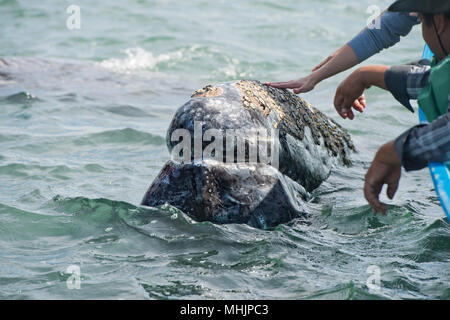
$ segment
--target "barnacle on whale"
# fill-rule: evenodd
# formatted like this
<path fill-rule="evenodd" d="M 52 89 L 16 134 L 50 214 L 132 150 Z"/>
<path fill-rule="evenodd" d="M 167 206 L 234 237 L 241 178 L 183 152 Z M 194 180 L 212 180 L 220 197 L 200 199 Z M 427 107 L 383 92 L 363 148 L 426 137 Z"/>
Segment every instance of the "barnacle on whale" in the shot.
<path fill-rule="evenodd" d="M 314 142 L 319 145 L 323 142 L 327 148 L 334 157 L 341 156 L 345 164 L 349 165 L 351 162 L 345 150 L 345 146 L 354 151 L 355 148 L 348 133 L 339 125 L 334 121 L 326 116 L 303 99 L 286 90 L 276 89 L 268 86 L 258 81 L 248 80 L 242 80 L 235 84 L 242 96 L 242 105 L 247 108 L 258 109 L 266 116 L 275 113 L 280 123 L 274 124 L 274 128 L 278 128 L 303 141 L 306 126 L 310 129 Z"/>

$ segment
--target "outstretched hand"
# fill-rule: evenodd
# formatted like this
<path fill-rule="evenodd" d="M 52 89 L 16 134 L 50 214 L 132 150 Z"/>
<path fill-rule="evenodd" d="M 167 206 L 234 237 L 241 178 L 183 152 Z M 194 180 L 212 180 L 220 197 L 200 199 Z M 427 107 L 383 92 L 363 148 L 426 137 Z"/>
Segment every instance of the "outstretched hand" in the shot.
<path fill-rule="evenodd" d="M 399 182 L 401 175 L 401 164 L 394 147 L 394 142 L 392 141 L 380 147 L 365 177 L 364 196 L 369 203 L 374 213 L 380 212 L 385 215 L 387 209 L 387 205 L 378 199 L 384 184 L 388 184 L 387 193 L 387 197 L 392 200 L 398 188 Z"/>
<path fill-rule="evenodd" d="M 346 44 L 326 58 L 315 67 L 313 68 L 312 73 L 307 76 L 294 80 L 283 82 L 266 82 L 265 84 L 273 87 L 285 89 L 292 89 L 295 94 L 303 93 L 311 91 L 319 82 L 348 69 L 354 66 L 358 63 L 358 59 L 353 49 L 350 45 Z"/>
<path fill-rule="evenodd" d="M 312 75 L 310 75 L 305 77 L 285 82 L 266 82 L 265 84 L 276 88 L 287 89 L 293 89 L 294 94 L 304 93 L 313 90 L 317 82 Z"/>
<path fill-rule="evenodd" d="M 294 94 L 304 93 L 308 92 L 314 89 L 318 82 L 321 82 L 315 77 L 314 72 L 321 68 L 325 65 L 333 58 L 334 54 L 329 56 L 316 66 L 312 70 L 313 73 L 305 77 L 300 78 L 296 80 L 294 80 L 283 82 L 266 82 L 265 84 L 276 88 L 287 89 L 293 89 Z"/>

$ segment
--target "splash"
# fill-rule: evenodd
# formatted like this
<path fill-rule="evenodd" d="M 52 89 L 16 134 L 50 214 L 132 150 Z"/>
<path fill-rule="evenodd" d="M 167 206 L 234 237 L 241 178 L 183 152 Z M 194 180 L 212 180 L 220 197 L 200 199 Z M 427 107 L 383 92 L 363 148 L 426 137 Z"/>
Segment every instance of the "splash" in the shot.
<path fill-rule="evenodd" d="M 155 70 L 158 66 L 158 64 L 173 61 L 181 60 L 183 57 L 183 52 L 180 50 L 155 56 L 152 52 L 147 51 L 142 48 L 139 47 L 135 48 L 130 48 L 125 50 L 127 57 L 123 59 L 108 59 L 100 62 L 100 66 L 113 71 L 120 72 L 129 73 L 135 71 Z"/>

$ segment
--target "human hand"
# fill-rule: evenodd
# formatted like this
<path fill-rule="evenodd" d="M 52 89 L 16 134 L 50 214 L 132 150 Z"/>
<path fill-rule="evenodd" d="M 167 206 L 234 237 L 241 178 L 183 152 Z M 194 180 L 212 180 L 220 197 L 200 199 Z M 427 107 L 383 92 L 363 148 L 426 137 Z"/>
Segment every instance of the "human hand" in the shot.
<path fill-rule="evenodd" d="M 369 203 L 374 213 L 380 212 L 385 215 L 387 208 L 387 204 L 380 202 L 379 195 L 384 184 L 388 184 L 387 193 L 387 197 L 392 200 L 398 188 L 399 182 L 401 175 L 401 164 L 394 147 L 394 142 L 391 141 L 380 148 L 375 157 L 365 177 L 364 192 L 364 196 Z"/>
<path fill-rule="evenodd" d="M 367 88 L 362 78 L 361 73 L 359 69 L 354 72 L 341 83 L 337 89 L 334 100 L 335 109 L 342 118 L 348 118 L 353 121 L 354 115 L 352 108 L 360 112 L 363 112 L 366 106 L 365 98 L 363 94 L 365 89 Z"/>
<path fill-rule="evenodd" d="M 293 89 L 293 92 L 296 94 L 308 92 L 314 89 L 314 88 L 317 83 L 317 81 L 313 75 L 314 74 L 309 74 L 311 75 L 295 80 L 293 80 L 285 82 L 266 82 L 265 84 L 276 88 L 289 89 Z"/>
<path fill-rule="evenodd" d="M 388 68 L 387 66 L 379 65 L 374 65 L 372 66 L 368 66 L 362 67 L 353 72 L 350 76 L 341 83 L 338 88 L 335 95 L 334 104 L 337 111 L 344 119 L 348 117 L 351 121 L 354 117 L 352 107 L 358 111 L 363 112 L 365 107 L 365 99 L 363 95 L 364 90 L 369 88 L 373 85 L 383 89 L 387 90 L 387 86 L 385 82 L 385 75 Z"/>
<path fill-rule="evenodd" d="M 354 101 L 352 107 L 358 111 L 362 113 L 365 109 L 366 107 L 366 103 L 365 96 L 363 93 L 359 98 Z"/>

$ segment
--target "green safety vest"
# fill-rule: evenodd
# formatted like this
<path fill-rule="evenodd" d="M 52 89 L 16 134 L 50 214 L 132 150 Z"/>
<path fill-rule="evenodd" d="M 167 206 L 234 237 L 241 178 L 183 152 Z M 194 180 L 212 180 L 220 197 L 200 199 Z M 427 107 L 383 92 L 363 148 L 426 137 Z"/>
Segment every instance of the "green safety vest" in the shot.
<path fill-rule="evenodd" d="M 418 98 L 418 102 L 428 121 L 431 122 L 438 118 L 438 117 L 447 113 L 449 104 L 450 86 L 450 56 L 448 56 L 437 64 L 435 59 L 433 59 L 429 79 L 429 84 L 420 91 Z"/>
<path fill-rule="evenodd" d="M 419 105 L 424 113 L 428 121 L 432 122 L 440 116 L 446 114 L 448 110 L 450 94 L 450 56 L 447 57 L 438 63 L 437 63 L 435 58 L 433 59 L 429 79 L 429 84 L 420 91 L 418 98 Z M 450 172 L 450 162 L 445 163 Z"/>

